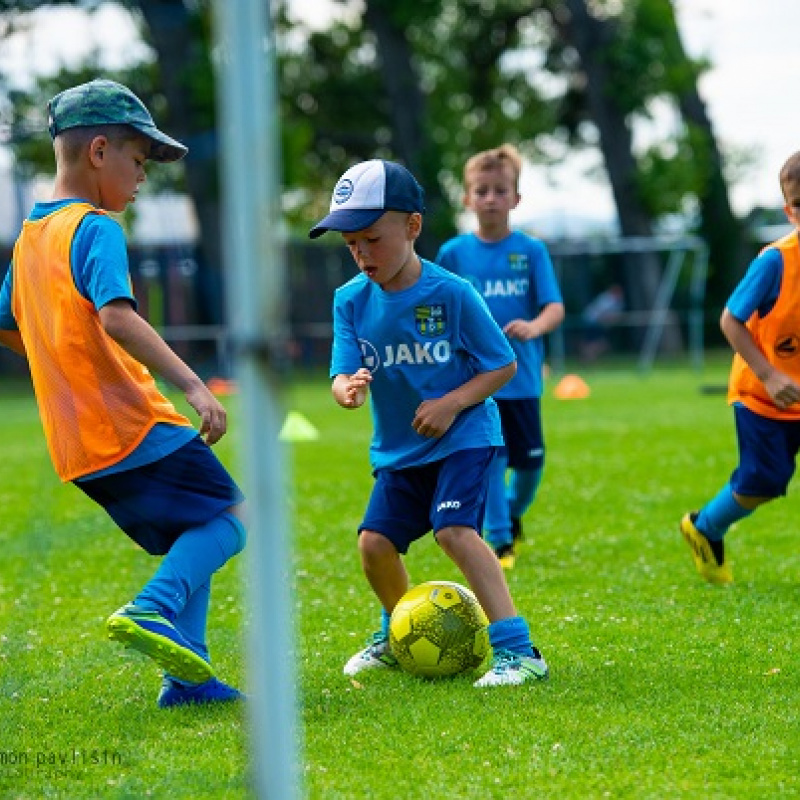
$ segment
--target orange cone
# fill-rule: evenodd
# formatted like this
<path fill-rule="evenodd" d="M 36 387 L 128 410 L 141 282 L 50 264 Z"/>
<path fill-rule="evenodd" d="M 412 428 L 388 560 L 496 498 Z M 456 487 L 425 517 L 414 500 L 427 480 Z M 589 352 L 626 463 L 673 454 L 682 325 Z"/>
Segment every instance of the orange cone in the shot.
<path fill-rule="evenodd" d="M 563 377 L 557 384 L 554 389 L 554 396 L 560 399 L 587 398 L 590 394 L 589 387 L 584 380 L 577 375 L 569 374 Z"/>

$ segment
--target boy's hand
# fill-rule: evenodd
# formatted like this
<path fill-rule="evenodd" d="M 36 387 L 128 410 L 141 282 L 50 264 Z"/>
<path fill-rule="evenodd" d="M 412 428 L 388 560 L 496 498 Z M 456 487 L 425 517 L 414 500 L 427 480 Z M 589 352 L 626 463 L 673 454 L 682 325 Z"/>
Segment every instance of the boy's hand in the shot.
<path fill-rule="evenodd" d="M 428 438 L 439 438 L 444 435 L 451 426 L 460 410 L 447 395 L 442 397 L 427 400 L 420 404 L 416 411 L 412 426 L 417 433 Z"/>
<path fill-rule="evenodd" d="M 195 410 L 201 418 L 200 434 L 205 440 L 208 445 L 214 445 L 227 431 L 227 414 L 226 410 L 203 382 L 191 387 L 185 394 L 186 400 Z"/>
<path fill-rule="evenodd" d="M 362 368 L 352 375 L 337 375 L 334 382 L 333 389 L 334 397 L 343 408 L 354 409 L 361 407 L 366 400 L 369 385 L 372 380 L 372 375 L 368 369 Z"/>
<path fill-rule="evenodd" d="M 777 407 L 784 410 L 800 400 L 800 387 L 787 375 L 777 370 L 772 370 L 764 382 L 765 387 Z"/>
<path fill-rule="evenodd" d="M 527 321 L 520 319 L 509 321 L 502 330 L 509 339 L 515 339 L 523 341 L 528 341 L 535 338 L 538 338 L 541 334 L 534 321 Z"/>

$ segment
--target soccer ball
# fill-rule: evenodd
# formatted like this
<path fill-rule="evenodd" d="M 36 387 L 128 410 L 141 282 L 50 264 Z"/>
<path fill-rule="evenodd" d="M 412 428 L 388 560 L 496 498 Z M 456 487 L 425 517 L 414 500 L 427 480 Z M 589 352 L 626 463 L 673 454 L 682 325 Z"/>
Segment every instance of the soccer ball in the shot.
<path fill-rule="evenodd" d="M 464 586 L 448 581 L 431 581 L 416 586 L 403 596 L 392 612 L 389 631 L 390 646 L 401 667 L 411 674 L 429 678 L 449 676 L 478 667 L 489 652 L 488 619 L 473 593 Z"/>

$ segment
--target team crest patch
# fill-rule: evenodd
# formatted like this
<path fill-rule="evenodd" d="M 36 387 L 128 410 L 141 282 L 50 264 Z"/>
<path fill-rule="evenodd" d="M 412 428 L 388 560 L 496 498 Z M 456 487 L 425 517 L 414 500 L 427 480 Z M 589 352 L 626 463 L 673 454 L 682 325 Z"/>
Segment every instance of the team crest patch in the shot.
<path fill-rule="evenodd" d="M 796 335 L 792 334 L 784 334 L 775 342 L 774 349 L 776 356 L 781 359 L 787 359 L 795 357 L 800 351 L 800 341 Z"/>
<path fill-rule="evenodd" d="M 516 271 L 527 271 L 529 267 L 528 258 L 527 254 L 514 253 L 508 254 L 508 263 L 511 270 Z"/>
<path fill-rule="evenodd" d="M 417 331 L 422 335 L 428 337 L 433 337 L 441 335 L 445 333 L 447 329 L 447 319 L 446 306 L 443 304 L 433 304 L 435 305 L 415 306 L 415 322 Z"/>

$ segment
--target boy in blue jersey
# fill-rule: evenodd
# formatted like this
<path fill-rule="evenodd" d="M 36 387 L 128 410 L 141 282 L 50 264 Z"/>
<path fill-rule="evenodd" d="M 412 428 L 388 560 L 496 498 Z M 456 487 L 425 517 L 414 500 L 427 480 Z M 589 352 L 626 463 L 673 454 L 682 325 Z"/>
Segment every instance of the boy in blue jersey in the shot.
<path fill-rule="evenodd" d="M 564 305 L 548 251 L 541 241 L 509 227 L 509 214 L 520 202 L 518 184 L 522 163 L 518 151 L 512 145 L 505 144 L 498 148 L 479 153 L 469 159 L 464 168 L 464 205 L 476 215 L 477 231 L 456 236 L 442 246 L 436 259 L 439 264 L 470 281 L 482 297 L 513 348 L 518 364 L 516 375 L 495 393 L 505 443 L 493 465 L 488 491 L 484 524 L 485 537 L 506 569 L 513 568 L 515 561 L 515 542 L 522 537 L 522 518 L 533 502 L 542 477 L 545 453 L 540 401 L 543 389 L 544 348 L 543 337 L 560 325 L 564 317 Z"/>
<path fill-rule="evenodd" d="M 145 161 L 174 162 L 188 152 L 183 145 L 158 130 L 145 106 L 129 89 L 112 81 L 96 80 L 61 92 L 47 104 L 56 162 L 56 176 L 52 201 L 36 203 L 15 246 L 13 261 L 0 291 L 0 343 L 27 357 L 50 454 L 60 479 L 72 482 L 105 509 L 118 526 L 148 553 L 164 557 L 157 571 L 136 597 L 107 619 L 107 636 L 149 656 L 164 672 L 158 707 L 241 700 L 240 692 L 215 678 L 205 638 L 212 575 L 244 546 L 243 495 L 210 448 L 227 430 L 226 411 L 205 385 L 136 312 L 122 227 L 105 212 L 122 213 L 145 179 Z M 157 373 L 181 390 L 202 421 L 199 434 L 158 390 L 150 372 Z"/>
<path fill-rule="evenodd" d="M 795 227 L 791 233 L 767 246 L 753 261 L 729 299 L 721 317 L 721 329 L 735 352 L 729 383 L 728 400 L 733 407 L 739 455 L 739 461 L 727 484 L 697 512 L 687 513 L 680 522 L 680 531 L 691 550 L 696 569 L 704 579 L 713 584 L 724 585 L 734 582 L 731 565 L 725 554 L 724 537 L 733 524 L 751 514 L 759 506 L 785 494 L 795 470 L 797 453 L 800 448 L 800 256 L 800 156 L 800 151 L 791 156 L 781 169 L 779 178 L 787 219 Z"/>
<path fill-rule="evenodd" d="M 359 409 L 370 395 L 374 429 L 370 452 L 375 482 L 358 537 L 363 570 L 383 609 L 381 629 L 344 666 L 345 675 L 398 664 L 389 650 L 388 625 L 392 610 L 410 586 L 402 557 L 412 542 L 433 531 L 437 542 L 459 568 L 487 614 L 494 659 L 492 668 L 474 684 L 478 687 L 517 685 L 547 677 L 547 666 L 540 652 L 532 645 L 526 621 L 517 614 L 498 560 L 479 535 L 486 491 L 486 476 L 502 439 L 496 407 L 491 397 L 515 372 L 514 354 L 477 293 L 468 283 L 416 255 L 414 244 L 422 229 L 423 191 L 407 169 L 393 162 L 373 160 L 355 165 L 342 176 L 333 192 L 329 214 L 310 231 L 312 239 L 328 231 L 340 231 L 361 273 L 336 291 L 334 301 L 334 336 L 330 374 L 334 399 L 345 409 Z"/>

